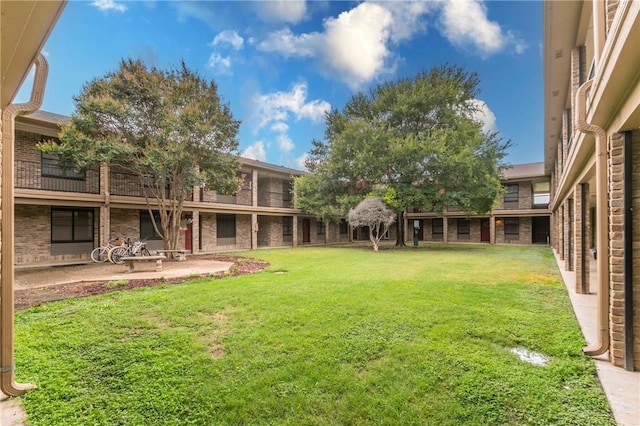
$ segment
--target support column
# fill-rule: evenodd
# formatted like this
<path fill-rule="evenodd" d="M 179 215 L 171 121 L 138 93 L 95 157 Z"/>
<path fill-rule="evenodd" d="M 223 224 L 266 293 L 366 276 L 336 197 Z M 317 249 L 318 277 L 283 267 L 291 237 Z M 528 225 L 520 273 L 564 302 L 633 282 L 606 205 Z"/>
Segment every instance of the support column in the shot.
<path fill-rule="evenodd" d="M 252 229 L 251 238 L 251 249 L 254 250 L 258 248 L 258 234 L 259 228 L 258 217 L 257 213 L 252 213 L 251 216 L 251 224 Z"/>
<path fill-rule="evenodd" d="M 257 207 L 258 205 L 258 173 L 256 169 L 252 169 L 251 172 L 251 186 L 252 200 L 251 202 L 253 207 Z"/>
<path fill-rule="evenodd" d="M 192 222 L 191 226 L 192 230 L 192 253 L 195 254 L 199 253 L 201 248 L 200 245 L 201 241 L 200 232 L 200 217 L 199 210 L 192 210 Z"/>
<path fill-rule="evenodd" d="M 293 227 L 292 236 L 292 246 L 297 248 L 298 244 L 298 217 L 294 214 L 292 221 L 292 229 Z"/>
<path fill-rule="evenodd" d="M 100 189 L 104 199 L 103 205 L 100 207 L 99 218 L 99 246 L 106 246 L 111 238 L 110 213 L 110 172 L 108 164 L 101 164 L 100 169 Z"/>
<path fill-rule="evenodd" d="M 444 216 L 443 219 L 443 241 L 444 243 L 448 243 L 448 217 Z"/>
<path fill-rule="evenodd" d="M 490 220 L 490 244 L 496 244 L 496 220 L 495 216 L 491 213 Z"/>

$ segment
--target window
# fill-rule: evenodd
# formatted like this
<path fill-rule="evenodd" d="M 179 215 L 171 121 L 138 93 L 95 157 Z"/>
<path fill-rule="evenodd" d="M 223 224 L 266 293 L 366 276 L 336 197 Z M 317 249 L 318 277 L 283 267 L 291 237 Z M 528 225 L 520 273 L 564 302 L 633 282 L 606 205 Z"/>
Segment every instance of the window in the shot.
<path fill-rule="evenodd" d="M 321 221 L 317 221 L 316 224 L 316 234 L 319 235 L 324 235 L 325 233 L 325 224 Z"/>
<path fill-rule="evenodd" d="M 442 239 L 443 235 L 443 220 L 442 218 L 438 218 L 436 219 L 432 219 L 431 223 L 432 229 L 432 237 L 435 241 L 436 240 Z"/>
<path fill-rule="evenodd" d="M 76 180 L 85 180 L 85 174 L 81 173 L 74 169 L 64 169 L 60 167 L 58 156 L 54 154 L 41 153 L 41 173 L 43 177 L 49 177 Z M 61 142 L 56 138 L 43 138 L 42 142 L 48 140 L 52 140 L 57 143 Z"/>
<path fill-rule="evenodd" d="M 140 211 L 140 239 L 145 240 L 158 240 L 162 239 L 160 234 L 156 233 L 155 229 L 152 222 L 151 217 L 148 211 Z M 160 215 L 158 211 L 153 211 L 153 217 L 159 229 L 161 229 Z"/>
<path fill-rule="evenodd" d="M 457 225 L 458 235 L 470 235 L 470 220 L 466 219 L 457 219 Z"/>
<path fill-rule="evenodd" d="M 293 218 L 289 216 L 286 216 L 282 218 L 282 235 L 285 237 L 294 235 L 293 234 Z"/>
<path fill-rule="evenodd" d="M 339 224 L 339 232 L 341 235 L 348 234 L 348 222 L 347 224 L 346 220 L 342 219 Z"/>
<path fill-rule="evenodd" d="M 288 207 L 292 206 L 292 199 L 291 182 L 289 181 L 283 181 L 282 197 L 283 201 L 283 207 Z"/>
<path fill-rule="evenodd" d="M 506 192 L 504 196 L 504 203 L 517 203 L 519 200 L 519 185 L 517 184 L 507 184 L 509 185 L 505 185 L 505 188 Z"/>
<path fill-rule="evenodd" d="M 217 214 L 217 238 L 236 238 L 236 215 L 221 214 Z"/>
<path fill-rule="evenodd" d="M 534 207 L 544 207 L 548 206 L 550 199 L 550 184 L 548 180 L 543 182 L 537 182 L 533 184 L 533 203 Z"/>
<path fill-rule="evenodd" d="M 94 232 L 94 213 L 93 209 L 63 209 L 51 208 L 51 243 L 82 242 L 93 242 Z"/>
<path fill-rule="evenodd" d="M 505 218 L 504 223 L 504 230 L 505 236 L 519 237 L 519 218 Z"/>

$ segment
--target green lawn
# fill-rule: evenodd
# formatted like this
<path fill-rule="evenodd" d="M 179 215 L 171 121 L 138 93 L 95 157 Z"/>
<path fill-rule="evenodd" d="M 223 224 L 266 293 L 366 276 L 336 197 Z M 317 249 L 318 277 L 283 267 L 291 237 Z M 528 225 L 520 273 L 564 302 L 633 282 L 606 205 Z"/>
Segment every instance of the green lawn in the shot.
<path fill-rule="evenodd" d="M 36 383 L 39 387 L 22 398 L 32 425 L 252 425 L 500 425 L 504 424 L 575 425 L 614 424 L 605 398 L 596 381 L 594 363 L 580 353 L 584 343 L 549 248 L 476 245 L 428 245 L 415 249 L 374 251 L 363 248 L 308 248 L 273 250 L 245 253 L 268 260 L 272 267 L 256 275 L 117 292 L 95 297 L 52 303 L 16 314 L 16 357 L 18 381 Z M 518 346 L 550 357 L 546 367 L 525 363 L 508 350 Z"/>

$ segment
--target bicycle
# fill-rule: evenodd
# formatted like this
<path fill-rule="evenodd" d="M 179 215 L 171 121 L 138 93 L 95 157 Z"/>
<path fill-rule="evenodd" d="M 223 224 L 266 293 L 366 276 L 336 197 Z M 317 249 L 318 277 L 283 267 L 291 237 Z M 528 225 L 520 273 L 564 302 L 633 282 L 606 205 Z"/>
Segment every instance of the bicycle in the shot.
<path fill-rule="evenodd" d="M 115 264 L 122 264 L 125 262 L 121 259 L 124 257 L 137 256 L 149 256 L 151 255 L 149 251 L 146 247 L 146 243 L 138 240 L 133 242 L 129 238 L 125 240 L 126 246 L 116 247 L 110 250 L 108 255 L 111 261 Z"/>
<path fill-rule="evenodd" d="M 98 247 L 94 249 L 90 252 L 90 257 L 93 262 L 98 263 L 103 263 L 109 261 L 109 252 L 112 248 L 121 246 L 124 242 L 119 238 L 114 239 L 109 241 L 107 245 Z"/>

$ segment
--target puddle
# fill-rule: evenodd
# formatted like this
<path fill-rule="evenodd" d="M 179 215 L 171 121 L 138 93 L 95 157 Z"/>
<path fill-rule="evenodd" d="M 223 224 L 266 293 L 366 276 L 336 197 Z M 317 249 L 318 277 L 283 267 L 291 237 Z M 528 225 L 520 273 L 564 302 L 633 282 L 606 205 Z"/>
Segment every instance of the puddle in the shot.
<path fill-rule="evenodd" d="M 550 359 L 546 356 L 542 354 L 520 347 L 510 348 L 509 351 L 519 357 L 521 361 L 530 363 L 530 364 L 538 366 L 545 366 L 549 363 Z"/>

